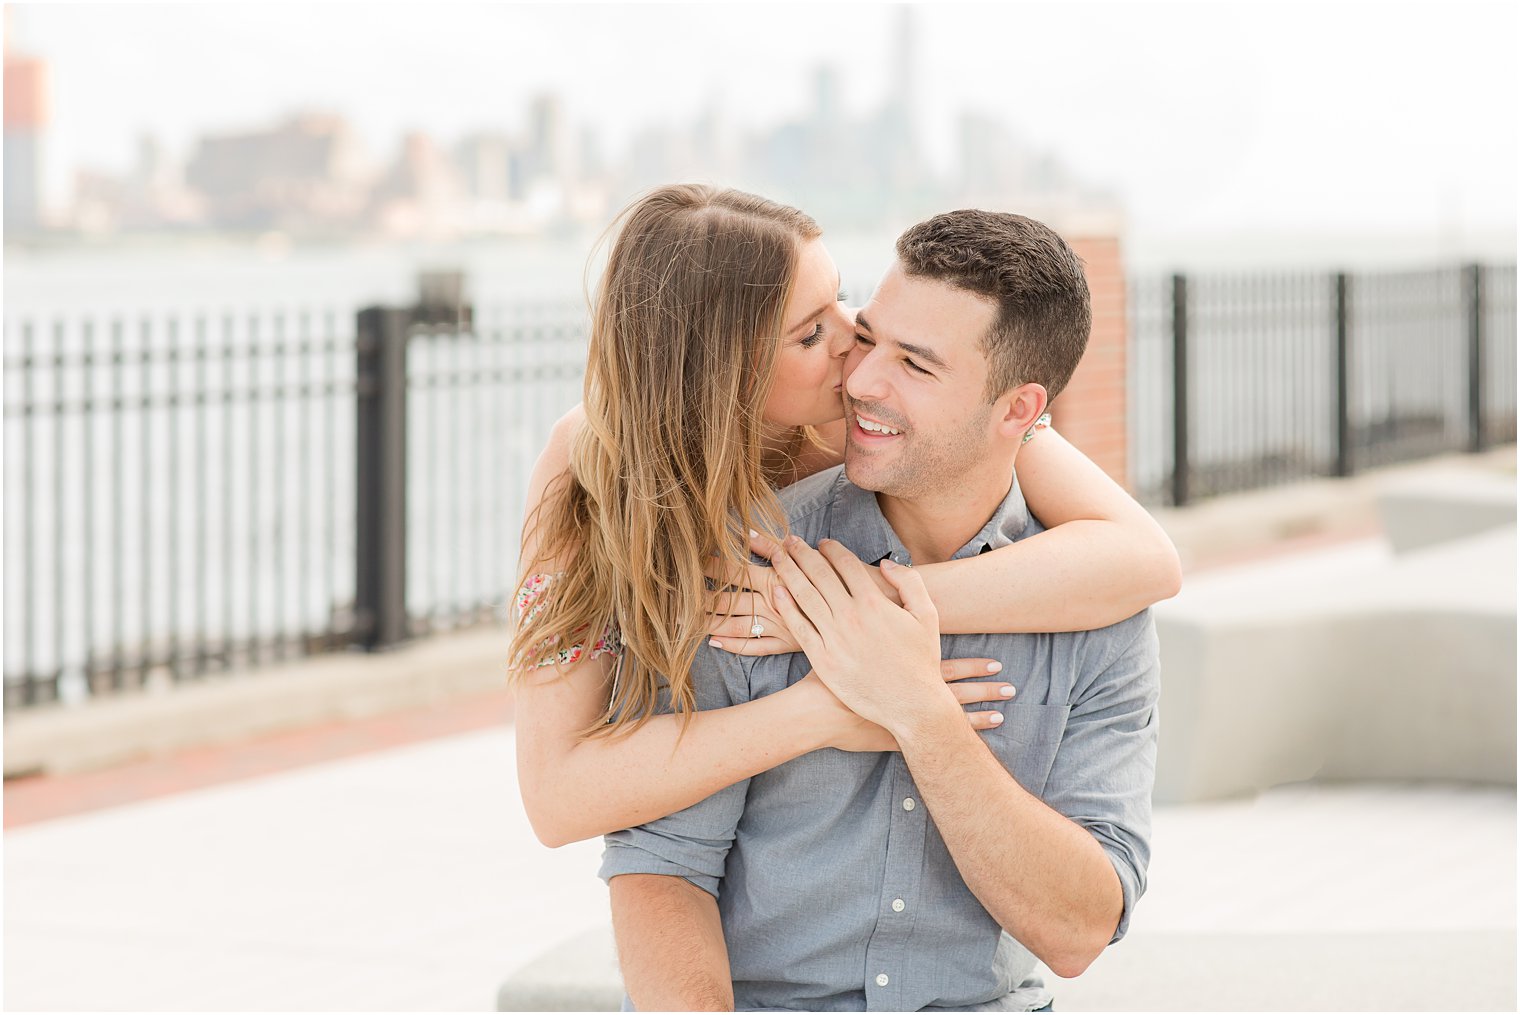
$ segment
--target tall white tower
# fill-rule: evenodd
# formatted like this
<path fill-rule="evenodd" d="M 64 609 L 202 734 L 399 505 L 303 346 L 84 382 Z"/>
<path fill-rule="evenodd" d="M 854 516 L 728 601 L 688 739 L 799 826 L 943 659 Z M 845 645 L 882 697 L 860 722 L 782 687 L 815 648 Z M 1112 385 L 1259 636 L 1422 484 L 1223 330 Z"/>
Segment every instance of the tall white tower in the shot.
<path fill-rule="evenodd" d="M 4 86 L 4 212 L 6 225 L 15 229 L 33 228 L 42 223 L 45 208 L 44 147 L 49 119 L 49 76 L 47 63 L 41 59 L 14 52 L 10 45 L 12 36 L 11 5 L 5 7 Z"/>
<path fill-rule="evenodd" d="M 917 109 L 919 102 L 917 91 L 917 59 L 916 33 L 918 29 L 916 7 L 910 3 L 897 6 L 890 51 L 892 62 L 889 72 L 890 89 L 888 107 L 898 120 L 905 134 L 904 141 L 908 148 L 916 150 Z"/>

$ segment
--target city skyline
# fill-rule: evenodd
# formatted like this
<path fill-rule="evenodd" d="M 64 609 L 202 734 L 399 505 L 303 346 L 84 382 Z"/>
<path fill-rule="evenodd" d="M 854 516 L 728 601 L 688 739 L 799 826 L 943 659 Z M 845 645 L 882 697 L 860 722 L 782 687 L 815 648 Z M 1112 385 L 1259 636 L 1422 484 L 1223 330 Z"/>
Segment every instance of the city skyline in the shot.
<path fill-rule="evenodd" d="M 915 82 L 916 28 L 910 7 L 894 10 L 889 45 L 877 57 L 899 71 L 877 106 L 858 112 L 843 103 L 844 73 L 831 62 L 808 68 L 805 105 L 772 127 L 736 122 L 715 102 L 684 122 L 646 122 L 633 128 L 614 153 L 594 119 L 575 114 L 558 91 L 539 91 L 498 108 L 502 122 L 521 123 L 516 130 L 493 124 L 450 139 L 411 129 L 379 153 L 339 110 L 298 109 L 271 123 L 226 123 L 197 134 L 177 150 L 153 132 L 138 135 L 132 164 L 123 171 L 77 168 L 66 199 L 44 201 L 36 186 L 45 169 L 51 131 L 52 66 L 43 58 L 7 48 L 6 65 L 14 101 L 7 104 L 7 213 L 13 236 L 99 237 L 127 232 L 276 232 L 300 238 L 381 237 L 393 239 L 536 235 L 600 224 L 637 193 L 673 179 L 721 181 L 809 208 L 833 226 L 869 229 L 913 220 L 950 204 L 1019 208 L 1072 222 L 1078 217 L 1116 229 L 1120 213 L 1114 197 L 1081 181 L 1051 153 L 1031 149 L 996 118 L 966 108 L 955 112 L 955 149 L 948 168 L 934 165 L 921 144 Z"/>
<path fill-rule="evenodd" d="M 963 110 L 958 120 L 956 169 L 945 175 L 932 170 L 915 144 L 906 90 L 894 90 L 882 108 L 853 117 L 838 108 L 838 74 L 830 67 L 815 68 L 809 108 L 771 130 L 743 130 L 709 110 L 692 123 L 641 129 L 617 158 L 608 159 L 595 128 L 572 120 L 558 94 L 540 93 L 527 99 L 526 131 L 480 130 L 448 143 L 418 130 L 404 136 L 389 157 L 375 156 L 342 115 L 319 111 L 299 112 L 271 125 L 228 127 L 195 138 L 188 157 L 169 152 L 156 135 L 139 136 L 133 165 L 125 173 L 77 170 L 71 198 L 63 207 L 41 208 L 35 185 L 49 124 L 46 62 L 10 53 L 6 66 L 15 99 L 7 108 L 7 213 L 14 235 L 29 236 L 36 230 L 83 237 L 146 231 L 279 231 L 301 236 L 430 236 L 533 235 L 561 227 L 598 224 L 633 195 L 670 179 L 720 179 L 820 210 L 832 224 L 865 229 L 882 225 L 882 217 L 913 218 L 950 203 L 1021 207 L 1060 216 L 1117 222 L 1118 208 L 1111 196 L 1081 183 L 1052 155 L 1027 150 L 997 121 Z M 867 166 L 850 163 L 853 149 L 877 153 Z"/>
<path fill-rule="evenodd" d="M 876 6 L 679 8 L 397 7 L 316 7 L 311 13 L 237 5 L 16 8 L 11 31 L 21 48 L 52 63 L 55 94 L 46 172 L 56 201 L 60 174 L 85 164 L 124 174 L 142 135 L 153 135 L 166 154 L 185 159 L 198 135 L 269 125 L 300 111 L 320 110 L 344 117 L 370 146 L 388 158 L 411 127 L 449 147 L 473 133 L 522 132 L 531 95 L 554 93 L 597 138 L 604 158 L 621 159 L 642 133 L 677 130 L 706 116 L 740 134 L 778 130 L 807 110 L 820 66 L 835 73 L 838 108 L 858 121 L 899 94 L 913 106 L 912 127 L 923 162 L 942 178 L 955 172 L 961 114 L 998 126 L 1026 157 L 1051 156 L 1087 187 L 1113 194 L 1140 228 L 1515 228 L 1515 71 L 1507 53 L 1515 12 L 1497 5 L 1319 5 L 1315 13 L 1243 3 L 1200 7 L 1016 4 L 992 9 L 934 5 L 915 10 L 917 57 L 904 61 L 893 48 L 897 9 Z M 154 73 L 141 73 L 142 40 L 168 27 L 200 45 L 152 46 Z M 995 145 L 975 172 L 1002 158 Z M 135 53 L 137 74 L 116 73 Z"/>

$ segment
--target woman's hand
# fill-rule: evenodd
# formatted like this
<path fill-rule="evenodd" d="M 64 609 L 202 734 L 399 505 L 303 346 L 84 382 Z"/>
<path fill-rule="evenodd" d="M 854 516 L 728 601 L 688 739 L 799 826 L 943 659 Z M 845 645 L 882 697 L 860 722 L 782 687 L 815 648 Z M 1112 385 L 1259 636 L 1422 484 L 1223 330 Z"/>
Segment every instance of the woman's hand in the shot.
<path fill-rule="evenodd" d="M 813 670 L 796 685 L 813 698 L 809 711 L 821 716 L 834 730 L 828 746 L 848 752 L 879 752 L 900 750 L 896 740 L 883 728 L 862 718 L 844 706 Z M 965 705 L 987 702 L 1007 702 L 1017 693 L 1011 684 L 993 681 L 960 682 L 973 677 L 981 677 L 1000 671 L 1001 665 L 998 661 L 981 658 L 943 660 L 940 673 L 959 703 Z M 979 710 L 965 713 L 973 729 L 982 732 L 995 728 L 1003 722 L 1003 714 L 994 710 Z"/>
<path fill-rule="evenodd" d="M 715 592 L 709 594 L 710 638 L 708 645 L 738 655 L 759 656 L 797 652 L 800 646 L 765 594 L 760 592 L 744 590 Z M 754 569 L 769 571 L 768 567 Z M 757 626 L 761 634 L 754 633 Z"/>
<path fill-rule="evenodd" d="M 778 583 L 771 566 L 756 564 L 735 567 L 715 558 L 707 568 L 707 576 L 722 590 L 709 594 L 710 646 L 734 654 L 753 656 L 781 654 L 800 651 L 800 645 L 773 605 L 772 594 Z M 755 554 L 770 560 L 780 549 L 780 543 L 751 530 L 750 549 Z M 757 624 L 763 633 L 753 634 Z"/>
<path fill-rule="evenodd" d="M 941 680 L 938 616 L 920 578 L 909 569 L 884 561 L 881 574 L 897 589 L 904 606 L 895 605 L 877 589 L 867 567 L 837 540 L 823 540 L 816 551 L 794 536 L 786 538 L 771 563 L 783 585 L 773 592 L 778 611 L 796 636 L 818 676 L 852 712 L 891 731 L 900 730 L 902 724 L 935 715 L 952 706 L 955 700 Z"/>

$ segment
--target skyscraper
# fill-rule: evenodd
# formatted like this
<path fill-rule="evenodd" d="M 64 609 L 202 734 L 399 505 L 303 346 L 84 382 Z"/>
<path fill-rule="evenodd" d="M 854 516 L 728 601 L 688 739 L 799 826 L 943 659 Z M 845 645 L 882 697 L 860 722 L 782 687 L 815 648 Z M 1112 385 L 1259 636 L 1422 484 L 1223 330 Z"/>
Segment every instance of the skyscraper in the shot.
<path fill-rule="evenodd" d="M 893 27 L 892 64 L 888 69 L 890 85 L 887 106 L 899 119 L 905 136 L 904 140 L 908 147 L 915 147 L 913 134 L 917 126 L 916 119 L 917 92 L 916 79 L 917 50 L 915 43 L 916 26 L 913 6 L 905 4 L 897 8 Z"/>
<path fill-rule="evenodd" d="M 4 213 L 6 226 L 12 230 L 33 228 L 41 224 L 44 208 L 43 185 L 45 137 L 49 117 L 48 100 L 48 66 L 42 59 L 11 52 L 9 42 L 10 34 L 7 30 L 4 57 L 3 161 L 4 175 Z"/>

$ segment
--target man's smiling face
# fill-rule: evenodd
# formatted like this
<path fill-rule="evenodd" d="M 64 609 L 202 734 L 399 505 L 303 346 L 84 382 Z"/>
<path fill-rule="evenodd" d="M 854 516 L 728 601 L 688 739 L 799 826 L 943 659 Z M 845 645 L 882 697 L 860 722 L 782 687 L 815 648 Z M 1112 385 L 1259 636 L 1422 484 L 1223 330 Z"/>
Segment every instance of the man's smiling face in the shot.
<path fill-rule="evenodd" d="M 857 343 L 845 361 L 845 399 L 847 415 L 846 472 L 851 482 L 864 489 L 901 497 L 920 495 L 942 488 L 982 464 L 997 438 L 993 409 L 986 397 L 987 365 L 981 344 L 998 317 L 995 302 L 929 278 L 910 276 L 895 262 L 857 318 Z"/>

